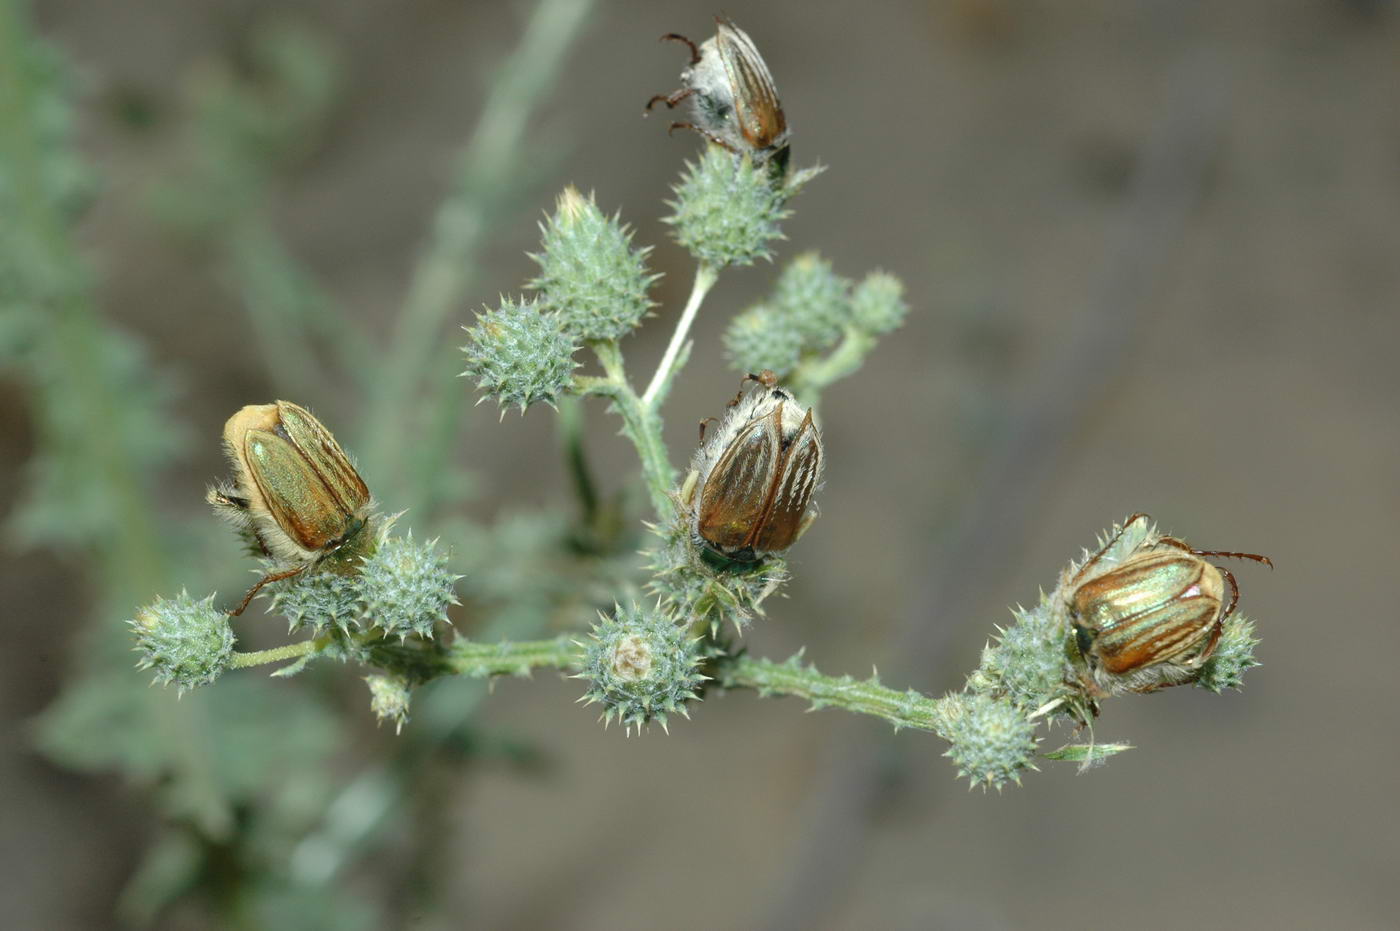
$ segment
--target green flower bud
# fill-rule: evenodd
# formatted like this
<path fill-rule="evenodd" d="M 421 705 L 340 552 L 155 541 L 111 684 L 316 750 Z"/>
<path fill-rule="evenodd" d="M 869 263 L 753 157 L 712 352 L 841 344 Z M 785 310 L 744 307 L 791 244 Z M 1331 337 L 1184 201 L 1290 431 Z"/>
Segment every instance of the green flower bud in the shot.
<path fill-rule="evenodd" d="M 328 629 L 335 629 L 345 633 L 360 630 L 363 610 L 359 577 L 321 570 L 312 567 L 276 585 L 269 611 L 287 618 L 290 631 L 309 629 L 319 634 Z"/>
<path fill-rule="evenodd" d="M 405 638 L 411 633 L 431 638 L 436 623 L 448 621 L 447 608 L 459 603 L 454 590 L 456 581 L 462 577 L 447 571 L 447 555 L 435 551 L 436 540 L 417 544 L 410 535 L 406 537 L 385 537 L 374 555 L 365 560 L 361 574 L 361 591 L 365 625 L 380 627 L 387 634 Z"/>
<path fill-rule="evenodd" d="M 947 696 L 939 704 L 939 719 L 935 725 L 939 735 L 951 743 L 944 755 L 952 759 L 961 776 L 967 777 L 972 785 L 992 786 L 999 790 L 1008 781 L 1019 783 L 1021 771 L 1031 767 L 1036 750 L 1035 723 L 1011 702 L 984 695 L 959 693 Z"/>
<path fill-rule="evenodd" d="M 411 696 L 408 682 L 400 676 L 375 674 L 365 678 L 371 694 L 371 709 L 381 723 L 388 721 L 394 722 L 396 734 L 401 732 L 403 724 L 407 722 Z"/>
<path fill-rule="evenodd" d="M 586 199 L 571 185 L 561 194 L 555 214 L 542 227 L 542 252 L 531 256 L 540 266 L 540 274 L 527 285 L 540 292 L 540 305 L 558 313 L 562 326 L 572 337 L 581 340 L 617 340 L 634 329 L 653 305 L 646 293 L 659 275 L 649 274 L 644 261 L 651 247 L 631 249 L 631 232 L 615 217 L 607 218 L 595 204 L 591 195 Z"/>
<path fill-rule="evenodd" d="M 797 366 L 803 346 L 801 334 L 787 315 L 776 313 L 770 308 L 760 305 L 749 309 L 732 320 L 724 335 L 724 342 L 731 367 L 746 373 L 756 373 L 771 369 L 781 380 Z"/>
<path fill-rule="evenodd" d="M 801 337 L 804 349 L 825 350 L 836 344 L 852 316 L 850 301 L 851 281 L 833 273 L 830 263 L 813 251 L 795 257 L 786 267 L 775 285 L 770 304 L 775 312 L 788 319 Z"/>
<path fill-rule="evenodd" d="M 1007 698 L 1024 711 L 1031 712 L 1066 693 L 1065 679 L 1069 672 L 1066 661 L 1067 631 L 1055 618 L 1049 600 L 1042 598 L 1040 605 L 1029 611 L 1018 608 L 1014 612 L 1015 623 L 1000 632 L 984 651 L 981 666 L 969 681 L 969 686 L 977 691 Z"/>
<path fill-rule="evenodd" d="M 881 335 L 899 328 L 903 323 L 909 308 L 903 299 L 904 287 L 898 278 L 882 271 L 876 271 L 869 274 L 855 288 L 850 299 L 852 314 L 856 326 L 865 332 L 874 335 Z"/>
<path fill-rule="evenodd" d="M 1261 664 L 1254 658 L 1254 648 L 1260 641 L 1254 634 L 1254 623 L 1239 614 L 1232 614 L 1224 623 L 1220 640 L 1213 654 L 1202 666 L 1194 685 L 1219 693 L 1228 688 L 1240 689 L 1245 670 Z"/>
<path fill-rule="evenodd" d="M 783 237 L 779 224 L 791 214 L 784 206 L 796 187 L 774 186 L 766 167 L 754 165 L 748 157 L 737 157 L 715 145 L 707 148 L 697 165 L 687 164 L 687 172 L 674 190 L 677 198 L 669 203 L 675 213 L 664 221 L 674 225 L 674 239 L 698 260 L 715 268 L 732 264 L 749 265 L 760 259 L 772 260 L 769 242 Z"/>
<path fill-rule="evenodd" d="M 486 395 L 494 398 L 502 409 L 514 404 L 522 411 L 535 402 L 555 403 L 571 386 L 573 369 L 578 365 L 572 357 L 579 347 L 567 333 L 558 315 L 553 313 L 541 313 L 535 301 L 515 303 L 504 299 L 500 309 L 478 315 L 477 324 L 467 329 L 469 343 L 462 348 L 467 360 L 463 375 L 473 378 Z"/>
<path fill-rule="evenodd" d="M 155 670 L 154 682 L 164 685 L 175 684 L 180 693 L 214 682 L 231 663 L 235 640 L 227 614 L 213 605 L 215 595 L 198 601 L 183 591 L 174 599 L 158 598 L 156 602 L 143 608 L 130 623 L 137 640 L 137 651 L 142 655 L 137 668 Z"/>
<path fill-rule="evenodd" d="M 684 703 L 698 698 L 698 689 L 707 678 L 698 670 L 703 661 L 699 638 L 693 638 L 660 609 L 649 611 L 632 604 L 628 609 L 616 605 L 612 617 L 604 616 L 594 628 L 586 645 L 580 677 L 590 683 L 583 700 L 604 705 L 603 720 L 607 723 L 618 720 L 630 731 L 656 719 L 665 729 L 669 713 L 676 712 L 689 716 Z"/>

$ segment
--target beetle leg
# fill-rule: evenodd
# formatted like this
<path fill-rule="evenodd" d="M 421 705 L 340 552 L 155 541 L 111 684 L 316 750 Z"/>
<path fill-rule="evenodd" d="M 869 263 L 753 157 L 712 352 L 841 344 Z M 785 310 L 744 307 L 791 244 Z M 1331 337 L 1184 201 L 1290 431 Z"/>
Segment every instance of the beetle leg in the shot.
<path fill-rule="evenodd" d="M 307 567 L 303 565 L 293 569 L 266 575 L 247 592 L 242 601 L 235 610 L 228 612 L 229 616 L 238 616 L 242 614 L 258 591 L 267 584 L 293 577 L 304 571 Z"/>
<path fill-rule="evenodd" d="M 707 130 L 688 122 L 674 122 L 668 129 L 668 134 L 678 128 L 692 130 L 703 136 L 712 143 L 718 145 L 734 154 L 740 154 L 738 149 L 726 142 Z"/>
<path fill-rule="evenodd" d="M 1232 593 L 1231 599 L 1227 608 L 1220 614 L 1219 619 L 1220 624 L 1223 625 L 1224 620 L 1232 614 L 1239 600 L 1239 592 L 1236 580 L 1232 572 L 1222 567 L 1215 566 L 1216 569 L 1223 574 L 1230 586 Z"/>
<path fill-rule="evenodd" d="M 675 33 L 667 33 L 660 37 L 659 41 L 676 41 L 684 43 L 690 49 L 692 57 L 690 63 L 693 66 L 700 63 L 701 59 L 700 53 L 695 43 L 686 37 Z"/>
<path fill-rule="evenodd" d="M 647 103 L 644 109 L 644 116 L 650 115 L 651 108 L 658 102 L 664 102 L 670 110 L 681 102 L 696 93 L 696 88 L 686 88 L 675 92 L 670 95 L 658 94 L 653 96 Z"/>
<path fill-rule="evenodd" d="M 719 422 L 718 418 L 712 417 L 703 418 L 699 423 L 699 442 L 703 444 L 707 425 L 712 422 L 718 423 Z"/>

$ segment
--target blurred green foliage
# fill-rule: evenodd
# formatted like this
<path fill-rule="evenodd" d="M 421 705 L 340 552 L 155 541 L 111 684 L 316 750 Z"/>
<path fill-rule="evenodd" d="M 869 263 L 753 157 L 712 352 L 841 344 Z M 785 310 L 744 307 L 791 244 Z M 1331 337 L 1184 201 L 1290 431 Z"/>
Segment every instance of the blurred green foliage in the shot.
<path fill-rule="evenodd" d="M 179 700 L 134 669 L 124 619 L 153 592 L 238 586 L 239 564 L 226 537 L 194 529 L 156 504 L 159 479 L 187 446 L 188 430 L 175 414 L 177 379 L 153 365 L 138 342 L 104 319 L 93 302 L 93 278 L 71 235 L 98 182 L 73 145 L 72 73 L 56 50 L 33 34 L 24 2 L 0 0 L 0 217 L 0 365 L 24 384 L 37 439 L 20 504 L 6 521 L 13 545 L 62 549 L 90 569 L 92 626 L 78 645 L 67 688 L 35 724 L 35 745 L 55 762 L 84 772 L 119 772 L 152 803 L 150 846 L 120 899 L 121 919 L 148 924 L 180 901 L 246 927 L 364 928 L 378 925 L 373 888 L 350 895 L 330 885 L 347 862 L 372 850 L 389 813 L 414 814 L 403 802 L 437 759 L 456 766 L 482 755 L 526 762 L 539 759 L 515 740 L 476 734 L 468 722 L 481 686 L 454 680 L 426 692 L 393 764 L 374 763 L 349 777 L 331 763 L 344 757 L 350 733 L 335 712 L 326 681 L 311 675 L 295 684 L 243 675 Z M 247 32 L 238 61 L 207 60 L 183 84 L 184 169 L 149 193 L 149 207 L 176 239 L 215 259 L 214 271 L 241 298 L 278 391 L 292 396 L 311 382 L 367 386 L 388 380 L 360 334 L 279 238 L 269 212 L 283 174 L 314 149 L 338 99 L 343 67 L 325 35 L 277 17 Z M 453 534 L 454 563 L 471 570 L 467 611 L 489 631 L 534 633 L 563 613 L 577 621 L 570 570 L 558 572 L 558 586 L 531 586 L 531 599 L 510 597 L 523 588 L 507 566 L 523 554 L 532 565 L 594 562 L 598 550 L 577 545 L 583 535 L 561 518 L 503 517 L 500 532 L 460 524 L 419 528 Z M 590 0 L 543 0 L 527 25 L 521 49 L 505 62 L 495 93 L 528 115 L 592 6 Z M 510 193 L 488 199 L 491 212 L 513 209 L 522 187 L 498 172 L 511 170 L 522 127 L 506 150 L 464 160 L 474 184 L 449 195 L 447 210 L 476 210 L 472 195 L 485 189 Z M 461 394 L 452 367 L 414 369 L 406 390 L 414 396 Z M 448 465 L 434 487 L 459 490 L 471 487 L 461 468 Z M 467 275 L 478 241 L 452 244 L 451 257 Z M 347 797 L 353 799 L 354 828 L 346 826 Z M 417 877 L 414 888 L 430 889 L 432 877 Z"/>

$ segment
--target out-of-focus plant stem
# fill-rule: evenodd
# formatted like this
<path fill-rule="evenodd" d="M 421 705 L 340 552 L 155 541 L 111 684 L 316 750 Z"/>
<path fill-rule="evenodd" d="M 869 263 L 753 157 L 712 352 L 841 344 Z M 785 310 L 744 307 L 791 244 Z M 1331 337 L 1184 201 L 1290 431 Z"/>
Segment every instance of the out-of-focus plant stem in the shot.
<path fill-rule="evenodd" d="M 424 386 L 446 381 L 445 394 L 465 395 L 435 364 L 448 340 L 442 328 L 476 274 L 475 258 L 497 214 L 512 192 L 511 178 L 519 175 L 520 148 L 536 107 L 566 58 L 566 51 L 593 6 L 594 0 L 540 0 L 532 14 L 522 41 L 501 70 L 461 160 L 455 190 L 439 208 L 431 238 L 412 276 L 409 291 L 367 406 L 364 441 L 359 446 L 366 475 L 397 477 L 403 464 L 401 456 L 408 444 L 408 436 L 422 421 L 406 414 Z M 431 500 L 432 489 L 414 493 Z"/>

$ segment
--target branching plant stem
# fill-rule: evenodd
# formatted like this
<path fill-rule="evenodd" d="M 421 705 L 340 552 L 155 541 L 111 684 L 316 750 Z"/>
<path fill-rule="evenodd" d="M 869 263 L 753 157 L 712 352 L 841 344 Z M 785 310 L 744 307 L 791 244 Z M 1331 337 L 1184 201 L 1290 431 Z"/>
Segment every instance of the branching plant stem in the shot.
<path fill-rule="evenodd" d="M 662 420 L 655 410 L 644 403 L 628 382 L 620 349 L 616 341 L 601 341 L 590 344 L 605 373 L 605 377 L 581 376 L 575 379 L 575 389 L 581 394 L 608 397 L 623 420 L 623 431 L 638 450 L 647 487 L 658 516 L 667 517 L 672 507 L 670 494 L 675 485 L 675 472 L 668 458 L 662 435 Z"/>
<path fill-rule="evenodd" d="M 663 403 L 675 376 L 684 363 L 686 353 L 682 353 L 682 347 L 686 344 L 689 332 L 706 295 L 718 279 L 718 270 L 705 263 L 700 263 L 697 268 L 692 290 L 660 363 L 641 399 L 642 404 L 648 409 L 654 411 Z"/>

